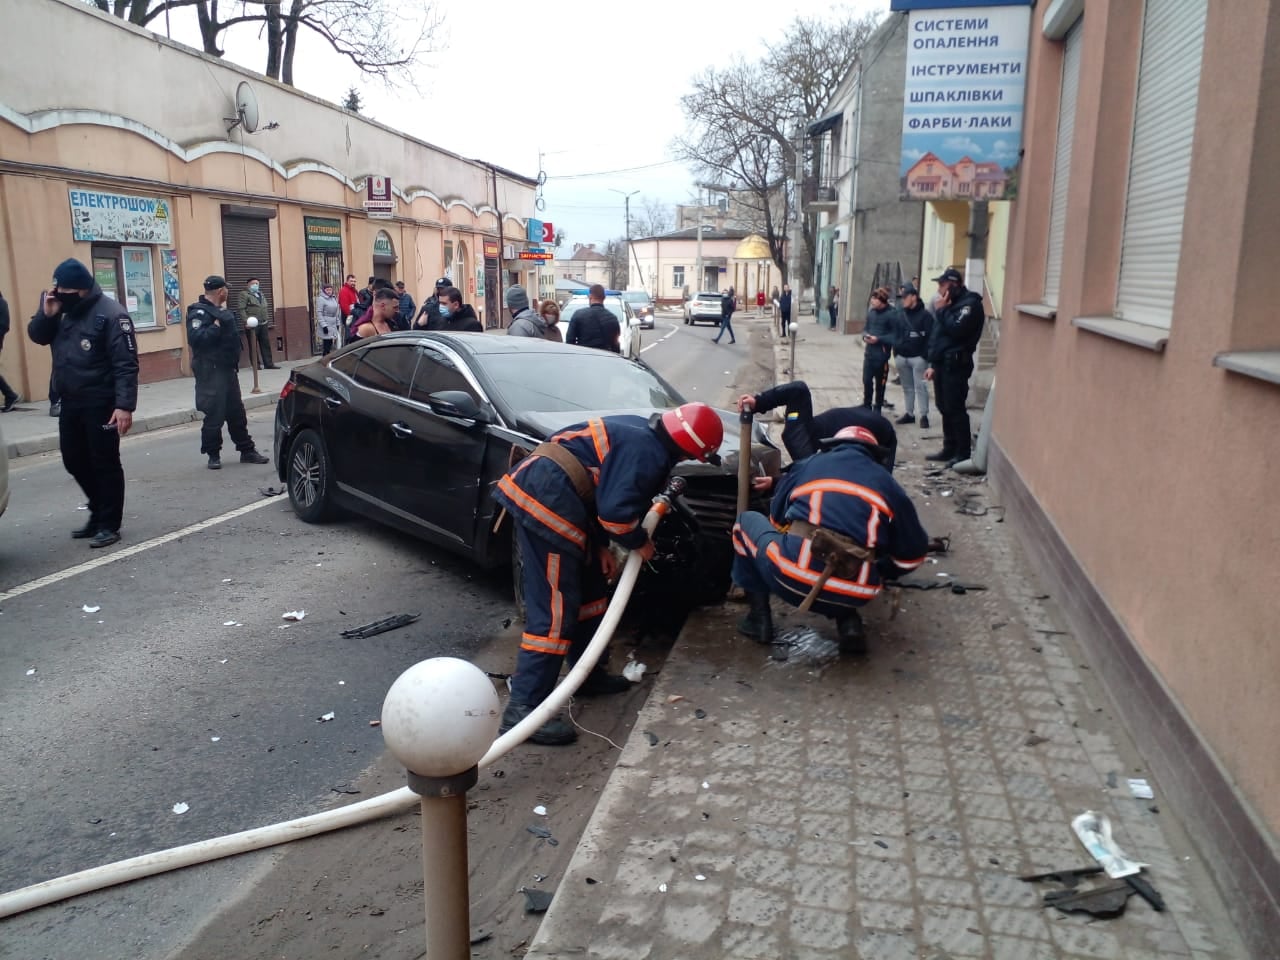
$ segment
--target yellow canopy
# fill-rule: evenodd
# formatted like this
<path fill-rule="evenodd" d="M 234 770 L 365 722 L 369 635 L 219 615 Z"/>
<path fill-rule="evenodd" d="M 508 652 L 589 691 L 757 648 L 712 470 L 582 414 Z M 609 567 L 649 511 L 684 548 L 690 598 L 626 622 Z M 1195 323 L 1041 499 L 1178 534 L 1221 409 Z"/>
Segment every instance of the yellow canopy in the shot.
<path fill-rule="evenodd" d="M 734 254 L 734 259 L 755 261 L 772 259 L 772 253 L 768 243 L 764 238 L 758 235 L 752 234 L 747 237 L 738 244 Z"/>

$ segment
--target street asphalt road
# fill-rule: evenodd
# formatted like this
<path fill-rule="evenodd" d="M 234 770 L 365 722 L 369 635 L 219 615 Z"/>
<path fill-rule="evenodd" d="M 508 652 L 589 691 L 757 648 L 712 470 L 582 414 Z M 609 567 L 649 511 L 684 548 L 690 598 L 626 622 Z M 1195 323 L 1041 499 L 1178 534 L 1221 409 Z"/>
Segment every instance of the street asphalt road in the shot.
<path fill-rule="evenodd" d="M 122 544 L 100 553 L 68 535 L 86 520 L 80 493 L 54 452 L 12 463 L 10 509 L 0 521 L 0 760 L 0 892 L 116 860 L 312 813 L 339 798 L 383 750 L 381 732 L 372 726 L 390 682 L 411 663 L 439 654 L 467 657 L 514 614 L 508 575 L 482 573 L 463 560 L 383 527 L 352 518 L 317 527 L 298 522 L 285 497 L 265 498 L 259 490 L 279 485 L 272 467 L 243 466 L 228 445 L 220 473 L 206 470 L 195 424 L 131 438 L 123 445 L 127 495 Z M 253 876 L 270 865 L 263 853 L 159 877 L 0 921 L 0 957 L 171 957 L 219 905 L 252 893 Z M 644 358 L 689 398 L 724 405 L 735 393 L 734 374 L 747 360 L 747 322 L 738 321 L 738 346 L 709 344 L 714 331 L 659 317 L 656 330 L 644 332 Z M 340 631 L 396 613 L 422 613 L 419 623 L 369 640 L 343 640 Z M 263 451 L 270 451 L 273 408 L 252 413 L 249 428 Z M 301 623 L 281 619 L 296 609 L 306 611 Z"/>

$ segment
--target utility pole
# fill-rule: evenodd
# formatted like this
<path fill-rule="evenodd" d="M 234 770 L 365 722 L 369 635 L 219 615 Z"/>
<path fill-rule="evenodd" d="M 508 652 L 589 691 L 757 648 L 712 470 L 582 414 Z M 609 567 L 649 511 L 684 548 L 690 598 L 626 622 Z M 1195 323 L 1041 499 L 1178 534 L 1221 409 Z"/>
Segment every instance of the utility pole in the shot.
<path fill-rule="evenodd" d="M 696 263 L 693 290 L 694 295 L 702 290 L 704 286 L 703 273 L 703 255 L 702 251 L 703 231 L 703 225 L 705 209 L 703 202 L 702 188 L 699 184 Z"/>
<path fill-rule="evenodd" d="M 624 265 L 635 256 L 631 245 L 629 207 L 629 198 L 641 191 L 636 190 L 628 193 L 611 187 L 610 192 L 615 192 L 624 196 L 625 235 L 626 253 L 624 257 Z M 638 258 L 635 258 L 638 278 L 643 288 L 643 278 L 639 266 Z"/>

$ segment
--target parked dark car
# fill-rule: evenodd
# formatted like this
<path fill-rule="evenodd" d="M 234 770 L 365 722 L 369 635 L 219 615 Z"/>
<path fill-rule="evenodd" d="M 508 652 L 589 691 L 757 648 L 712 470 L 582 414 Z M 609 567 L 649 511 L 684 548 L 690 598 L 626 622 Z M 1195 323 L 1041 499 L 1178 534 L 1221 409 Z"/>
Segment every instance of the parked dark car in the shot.
<path fill-rule="evenodd" d="M 642 329 L 655 329 L 655 303 L 646 291 L 622 291 L 622 297 L 632 308 Z"/>
<path fill-rule="evenodd" d="M 679 405 L 685 399 L 648 366 L 616 354 L 528 338 L 412 331 L 361 341 L 315 363 L 293 370 L 277 404 L 274 441 L 275 463 L 296 514 L 306 522 L 321 522 L 338 507 L 350 510 L 458 552 L 489 568 L 512 560 L 510 520 L 495 525 L 497 510 L 490 489 L 515 461 L 558 430 L 591 417 L 621 413 L 649 414 Z M 738 422 L 735 412 L 720 411 L 726 425 L 721 466 L 683 461 L 674 472 L 688 480 L 681 507 L 664 519 L 655 536 L 655 574 L 671 580 L 692 603 L 718 600 L 727 588 L 732 549 L 729 534 L 735 516 Z M 776 470 L 781 456 L 758 425 L 752 443 L 753 471 Z"/>

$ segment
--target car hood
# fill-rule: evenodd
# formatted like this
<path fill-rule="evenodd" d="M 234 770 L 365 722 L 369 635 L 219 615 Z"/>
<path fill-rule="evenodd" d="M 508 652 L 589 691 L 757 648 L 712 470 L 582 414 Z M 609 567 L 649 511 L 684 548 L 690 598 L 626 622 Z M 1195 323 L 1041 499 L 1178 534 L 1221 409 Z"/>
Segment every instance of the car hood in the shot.
<path fill-rule="evenodd" d="M 582 422 L 589 418 L 619 415 L 632 415 L 647 418 L 657 412 L 649 407 L 602 411 L 580 411 L 528 413 L 521 416 L 517 425 L 521 431 L 540 441 L 559 431 Z M 724 436 L 718 452 L 722 461 L 720 466 L 694 461 L 682 461 L 674 471 L 681 475 L 712 475 L 737 474 L 740 431 L 738 415 L 731 411 L 716 409 L 724 424 Z M 781 456 L 758 423 L 753 426 L 752 459 L 755 464 Z"/>

